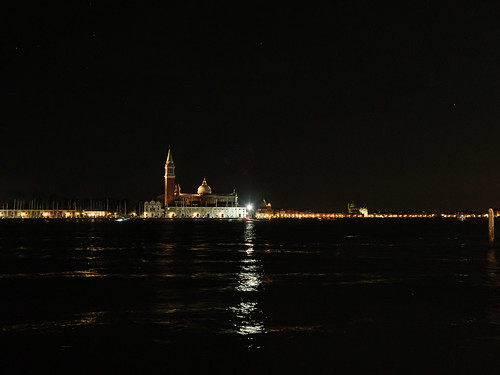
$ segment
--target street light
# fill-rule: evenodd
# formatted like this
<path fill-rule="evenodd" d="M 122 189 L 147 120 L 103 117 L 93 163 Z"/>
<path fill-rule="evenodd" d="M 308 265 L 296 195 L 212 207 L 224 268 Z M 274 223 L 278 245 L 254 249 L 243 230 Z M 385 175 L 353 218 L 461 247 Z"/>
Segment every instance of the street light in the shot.
<path fill-rule="evenodd" d="M 247 212 L 247 217 L 249 218 L 253 218 L 253 212 L 252 212 L 254 208 L 252 203 L 248 203 L 246 206 Z"/>

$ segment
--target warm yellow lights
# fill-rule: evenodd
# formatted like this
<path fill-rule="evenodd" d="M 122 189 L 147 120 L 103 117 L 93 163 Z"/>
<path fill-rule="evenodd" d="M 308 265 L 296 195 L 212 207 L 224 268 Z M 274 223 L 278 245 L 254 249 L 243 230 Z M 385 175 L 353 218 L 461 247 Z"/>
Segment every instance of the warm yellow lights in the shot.
<path fill-rule="evenodd" d="M 84 210 L 82 213 L 83 216 L 86 217 L 94 218 L 105 217 L 107 216 L 107 212 L 105 211 L 90 211 Z"/>
<path fill-rule="evenodd" d="M 330 219 L 353 218 L 403 218 L 401 219 L 410 218 L 449 218 L 462 220 L 476 218 L 483 218 L 489 216 L 486 214 L 465 214 L 461 213 L 447 214 L 428 214 L 424 213 L 412 214 L 371 214 L 366 216 L 362 215 L 357 215 L 342 213 L 322 213 L 302 212 L 282 210 L 268 211 L 263 210 L 256 212 L 255 217 L 258 219 L 303 219 Z M 500 211 L 495 216 L 500 218 Z"/>

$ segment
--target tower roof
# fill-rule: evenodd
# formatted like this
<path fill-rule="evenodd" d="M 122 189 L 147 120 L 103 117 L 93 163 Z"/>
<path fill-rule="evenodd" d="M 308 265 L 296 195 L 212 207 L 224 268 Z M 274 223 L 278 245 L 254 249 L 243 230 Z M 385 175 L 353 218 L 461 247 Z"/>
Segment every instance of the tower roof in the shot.
<path fill-rule="evenodd" d="M 167 158 L 166 163 L 171 163 L 175 162 L 173 160 L 172 154 L 170 148 L 169 146 L 169 148 Z"/>

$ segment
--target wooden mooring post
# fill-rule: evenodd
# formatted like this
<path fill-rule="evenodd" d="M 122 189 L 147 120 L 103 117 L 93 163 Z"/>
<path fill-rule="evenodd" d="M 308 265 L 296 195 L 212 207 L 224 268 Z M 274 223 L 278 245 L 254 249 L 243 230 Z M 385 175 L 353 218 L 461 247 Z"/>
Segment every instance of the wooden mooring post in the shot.
<path fill-rule="evenodd" d="M 493 208 L 489 208 L 488 213 L 489 234 L 489 242 L 492 243 L 494 242 L 494 222 L 495 212 Z"/>

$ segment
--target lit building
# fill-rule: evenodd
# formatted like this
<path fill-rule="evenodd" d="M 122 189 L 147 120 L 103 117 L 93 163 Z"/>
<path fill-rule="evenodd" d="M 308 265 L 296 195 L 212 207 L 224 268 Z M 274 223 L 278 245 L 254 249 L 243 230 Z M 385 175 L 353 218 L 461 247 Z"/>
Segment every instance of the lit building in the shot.
<path fill-rule="evenodd" d="M 162 206 L 161 202 L 152 200 L 152 201 L 144 203 L 144 217 L 147 218 L 157 218 L 164 217 L 164 213 L 165 211 L 162 207 Z"/>
<path fill-rule="evenodd" d="M 108 216 L 108 212 L 104 210 L 83 210 L 82 215 L 83 217 L 98 218 L 103 218 Z"/>
<path fill-rule="evenodd" d="M 0 209 L 0 219 L 9 218 L 7 219 L 13 218 L 30 219 L 39 218 L 43 219 L 54 218 L 73 218 L 78 217 L 79 213 L 75 210 L 44 209 Z"/>
<path fill-rule="evenodd" d="M 351 214 L 359 214 L 365 216 L 363 217 L 367 217 L 369 216 L 367 207 L 357 207 L 354 202 L 350 202 L 352 203 L 348 203 L 348 213 Z"/>
<path fill-rule="evenodd" d="M 149 218 L 158 218 L 162 217 L 171 218 L 244 218 L 248 215 L 246 208 L 239 205 L 236 190 L 228 194 L 213 194 L 211 189 L 204 178 L 196 193 L 182 193 L 180 186 L 175 180 L 175 166 L 172 155 L 171 150 L 169 149 L 165 165 L 164 186 L 163 203 L 154 200 L 144 203 L 144 217 Z"/>

